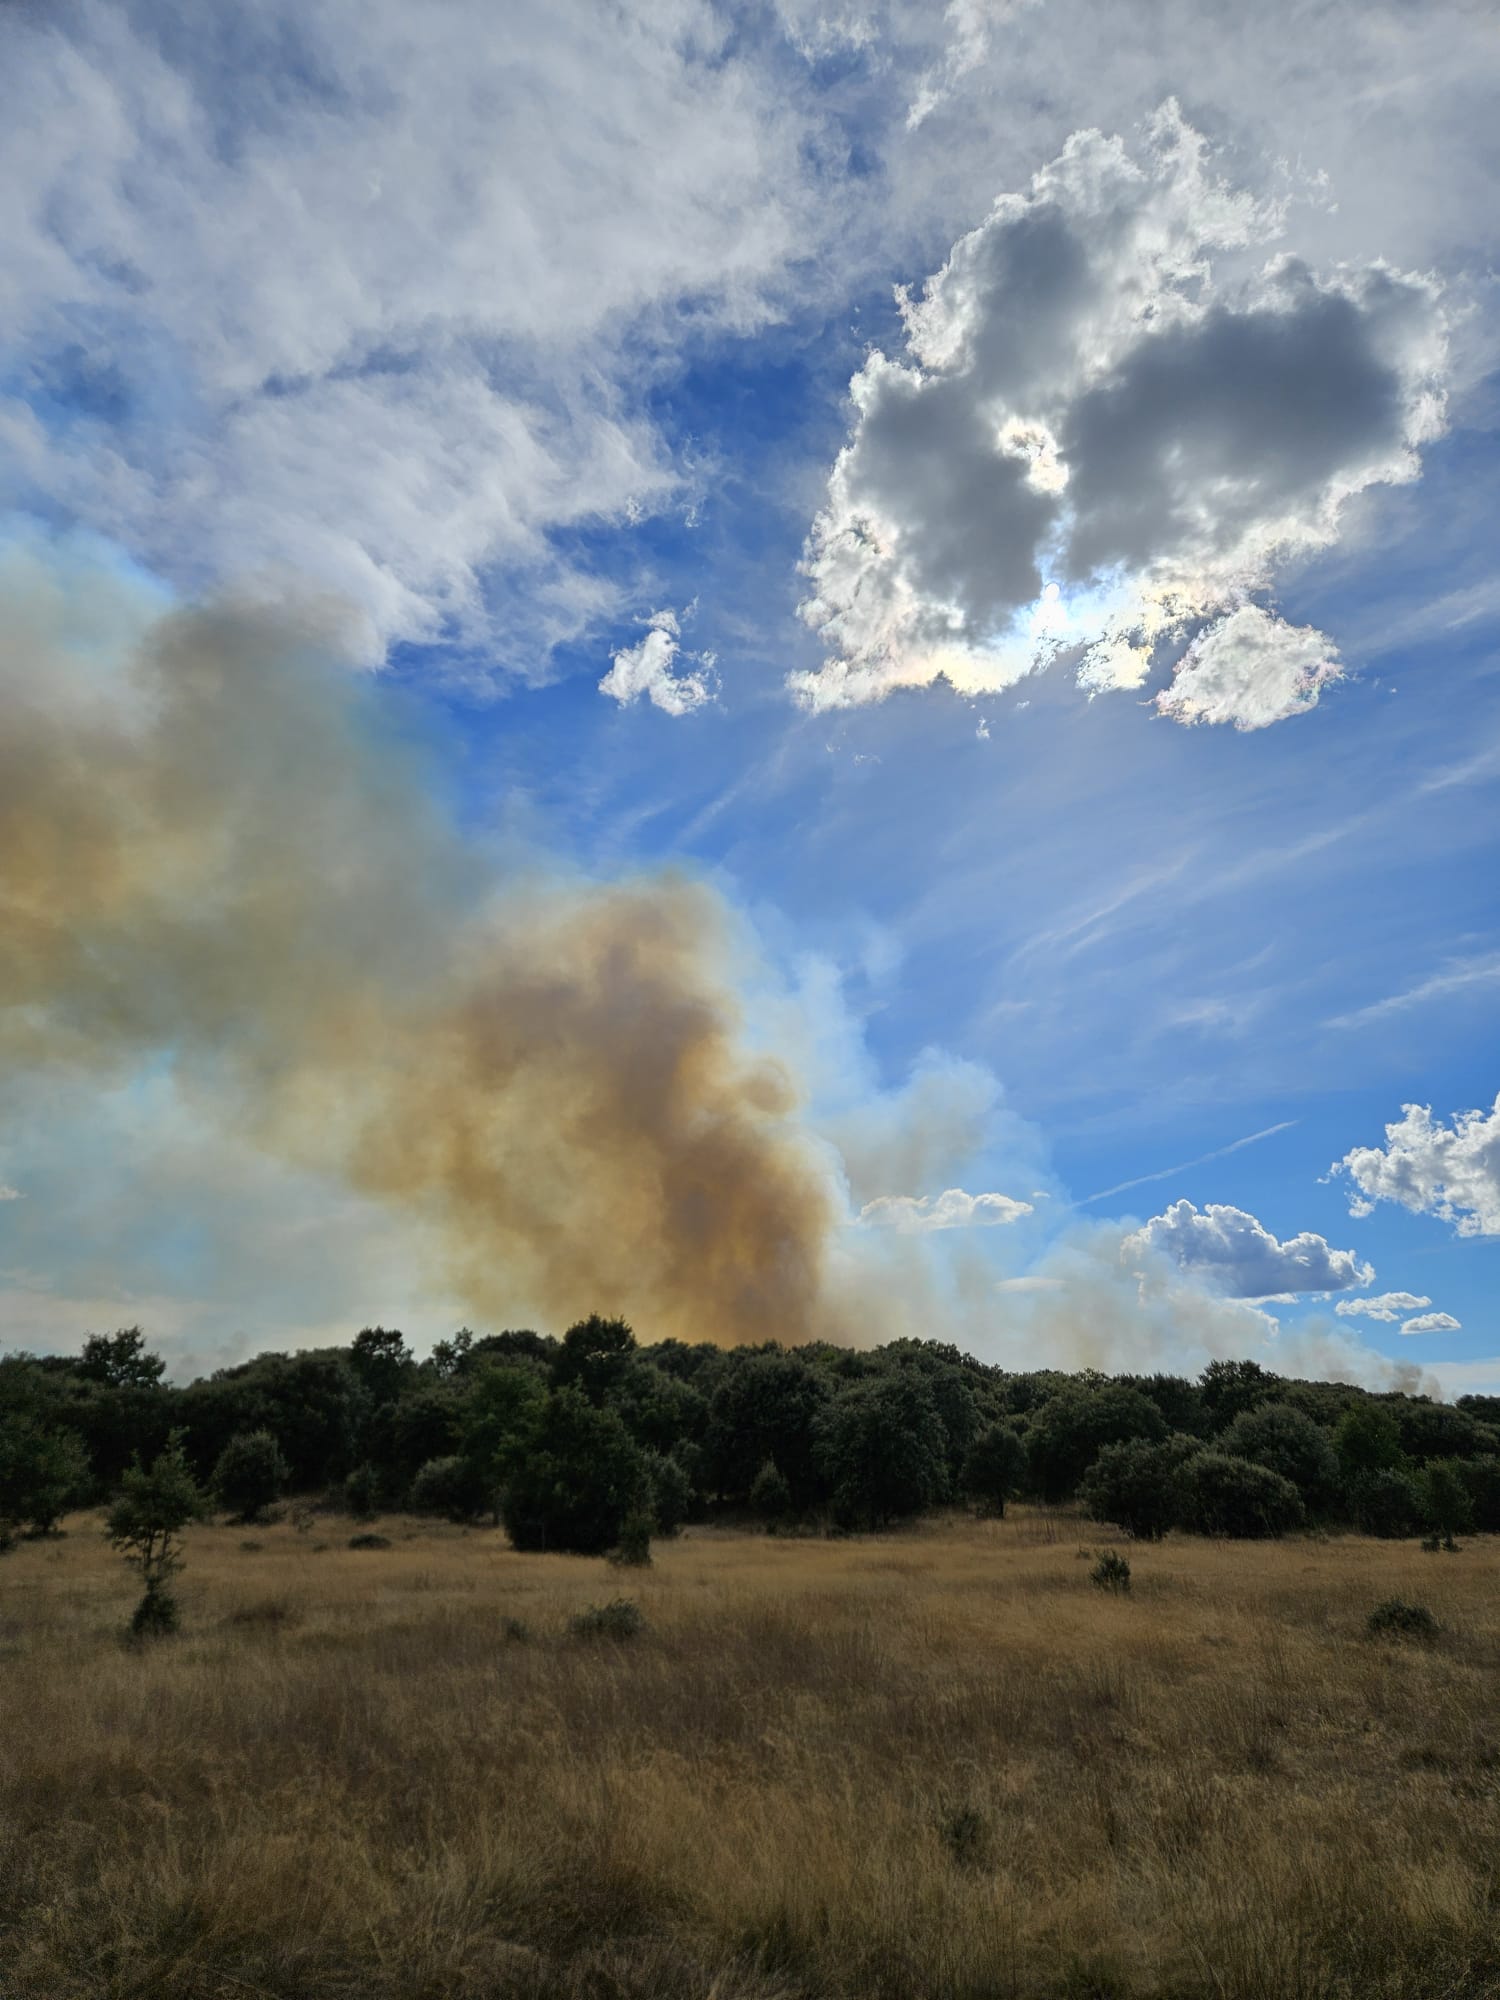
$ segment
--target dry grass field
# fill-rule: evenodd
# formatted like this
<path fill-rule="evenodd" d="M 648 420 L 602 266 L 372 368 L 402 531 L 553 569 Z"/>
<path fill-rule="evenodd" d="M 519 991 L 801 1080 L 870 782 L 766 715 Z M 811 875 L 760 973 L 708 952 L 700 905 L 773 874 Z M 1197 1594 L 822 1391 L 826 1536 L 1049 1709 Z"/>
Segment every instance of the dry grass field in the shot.
<path fill-rule="evenodd" d="M 661 1549 L 650 1572 L 510 1552 L 501 1535 L 387 1521 L 389 1550 L 350 1551 L 346 1521 L 190 1532 L 181 1637 L 131 1650 L 119 1639 L 135 1590 L 90 1517 L 73 1517 L 66 1538 L 23 1545 L 0 1565 L 0 1987 L 6 2000 L 68 1996 L 553 1997 L 557 2000 L 792 2000 L 792 1996 L 1123 1996 L 1254 2000 L 1500 1994 L 1500 1544 L 1475 1539 L 1457 1557 L 1353 1539 L 1133 1548 L 1130 1596 L 1093 1589 L 1078 1544 L 1105 1545 L 1098 1529 L 1020 1512 L 1003 1523 L 936 1522 L 882 1540 L 784 1541 L 701 1530 Z M 1433 1646 L 1369 1638 L 1367 1612 L 1393 1592 L 1429 1605 L 1442 1624 Z M 638 1599 L 647 1627 L 622 1643 L 569 1636 L 571 1614 L 621 1593 Z"/>

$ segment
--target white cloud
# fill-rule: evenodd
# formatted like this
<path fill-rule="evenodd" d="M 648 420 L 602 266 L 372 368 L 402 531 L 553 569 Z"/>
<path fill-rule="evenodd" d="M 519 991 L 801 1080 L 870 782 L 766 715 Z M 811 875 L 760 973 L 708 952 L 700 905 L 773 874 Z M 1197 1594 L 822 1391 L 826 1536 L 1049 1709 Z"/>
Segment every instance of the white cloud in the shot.
<path fill-rule="evenodd" d="M 1159 712 L 1180 723 L 1228 723 L 1243 731 L 1262 728 L 1315 707 L 1323 687 L 1340 676 L 1336 647 L 1315 628 L 1295 628 L 1256 605 L 1244 605 L 1209 627 L 1187 648 L 1170 685 L 1155 696 Z"/>
<path fill-rule="evenodd" d="M 19 1190 L 7 1184 L 0 1183 L 0 1203 L 17 1201 L 23 1198 Z"/>
<path fill-rule="evenodd" d="M 1477 958 L 1453 962 L 1444 971 L 1432 974 L 1411 987 L 1347 1013 L 1330 1018 L 1325 1025 L 1338 1029 L 1360 1028 L 1431 1000 L 1500 983 L 1500 953 L 1490 953 Z"/>
<path fill-rule="evenodd" d="M 954 1187 L 935 1197 L 887 1196 L 868 1202 L 860 1212 L 860 1221 L 868 1225 L 891 1228 L 907 1233 L 1011 1224 L 1034 1212 L 1032 1204 L 995 1192 L 971 1194 Z"/>
<path fill-rule="evenodd" d="M 1402 1335 L 1420 1335 L 1435 1332 L 1461 1330 L 1461 1322 L 1447 1312 L 1430 1312 L 1406 1321 L 1400 1329 Z"/>
<path fill-rule="evenodd" d="M 215 9 L 173 15 L 85 2 L 62 17 L 6 8 L 0 21 L 0 335 L 11 358 L 0 414 L 11 496 L 50 513 L 60 507 L 122 542 L 186 590 L 240 576 L 347 593 L 361 614 L 355 642 L 372 657 L 393 641 L 452 637 L 502 653 L 502 668 L 535 673 L 548 645 L 618 607 L 614 589 L 548 542 L 553 530 L 633 520 L 670 502 L 683 486 L 636 392 L 657 323 L 746 332 L 776 313 L 787 260 L 805 249 L 811 195 L 801 153 L 808 121 L 764 63 L 739 59 L 710 0 L 672 0 L 602 16 L 585 0 L 507 11 L 503 33 L 477 0 L 413 14 L 396 0 L 268 0 L 231 26 Z"/>
<path fill-rule="evenodd" d="M 1188 1199 L 1179 1200 L 1124 1240 L 1123 1251 L 1128 1258 L 1149 1250 L 1161 1251 L 1191 1274 L 1213 1282 L 1232 1298 L 1252 1299 L 1310 1292 L 1326 1293 L 1369 1283 L 1376 1274 L 1351 1251 L 1333 1249 L 1323 1236 L 1305 1231 L 1281 1242 L 1250 1213 L 1228 1205 L 1208 1204 L 1201 1211 Z"/>
<path fill-rule="evenodd" d="M 1430 1107 L 1403 1104 L 1401 1120 L 1385 1125 L 1386 1147 L 1355 1147 L 1333 1166 L 1332 1173 L 1347 1173 L 1359 1193 L 1349 1200 L 1352 1215 L 1367 1216 L 1377 1201 L 1394 1201 L 1412 1212 L 1431 1214 L 1454 1225 L 1457 1234 L 1468 1237 L 1500 1234 L 1500 1097 L 1489 1112 L 1478 1109 L 1456 1113 L 1450 1125 L 1434 1120 Z"/>
<path fill-rule="evenodd" d="M 679 671 L 676 664 L 680 653 L 680 623 L 675 613 L 668 609 L 651 615 L 647 632 L 635 646 L 614 652 L 611 669 L 598 683 L 600 691 L 626 707 L 643 697 L 669 715 L 682 716 L 708 703 L 713 697 L 714 656 L 710 653 L 694 656 L 699 661 L 697 671 Z"/>
<path fill-rule="evenodd" d="M 1003 688 L 1067 653 L 1089 691 L 1141 686 L 1160 646 L 1197 631 L 1161 713 L 1254 728 L 1304 710 L 1338 669 L 1328 640 L 1274 619 L 1246 598 L 1267 588 L 1283 558 L 1334 542 L 1343 501 L 1373 484 L 1415 478 L 1418 446 L 1442 428 L 1443 321 L 1431 283 L 1373 264 L 1319 275 L 1298 258 L 1265 258 L 1282 210 L 1229 187 L 1212 172 L 1205 143 L 1170 104 L 1155 116 L 1137 156 L 1097 131 L 1076 132 L 1025 193 L 1002 195 L 915 301 L 903 295 L 907 357 L 873 352 L 850 386 L 857 416 L 808 542 L 804 568 L 814 588 L 801 613 L 830 649 L 822 669 L 789 677 L 795 697 L 813 710 L 849 706 L 943 677 L 964 692 Z"/>
<path fill-rule="evenodd" d="M 1406 1314 L 1430 1306 L 1432 1302 L 1427 1296 L 1398 1291 L 1364 1298 L 1338 1301 L 1333 1308 L 1339 1317 L 1363 1317 L 1386 1323 L 1393 1323 Z"/>

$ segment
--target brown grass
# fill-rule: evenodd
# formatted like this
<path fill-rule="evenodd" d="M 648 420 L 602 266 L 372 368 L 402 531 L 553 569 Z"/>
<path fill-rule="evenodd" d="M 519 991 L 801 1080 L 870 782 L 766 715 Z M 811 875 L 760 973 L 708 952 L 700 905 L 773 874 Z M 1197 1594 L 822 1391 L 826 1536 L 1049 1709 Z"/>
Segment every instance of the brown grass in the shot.
<path fill-rule="evenodd" d="M 1457 1558 L 1353 1539 L 1258 1546 L 1179 1541 L 1130 1551 L 1136 1586 L 1123 1598 L 1091 1588 L 1077 1545 L 1098 1529 L 1021 1514 L 1003 1523 L 938 1523 L 878 1541 L 797 1542 L 700 1531 L 661 1549 L 649 1572 L 510 1552 L 499 1535 L 386 1522 L 390 1551 L 349 1551 L 347 1523 L 268 1527 L 248 1550 L 238 1529 L 202 1528 L 190 1535 L 180 1638 L 131 1649 L 120 1642 L 133 1582 L 87 1518 L 0 1563 L 0 1992 L 8 2000 L 267 1995 L 374 2000 L 518 1995 L 540 2000 L 793 2000 L 796 1995 L 981 2000 L 981 1996 L 1156 1996 L 1158 2000 L 1391 2000 L 1500 1993 L 1500 1543 L 1477 1539 Z M 1429 1604 L 1443 1629 L 1432 1647 L 1369 1639 L 1367 1612 L 1392 1593 Z M 572 1614 L 623 1593 L 639 1599 L 648 1629 L 627 1643 L 569 1638 Z"/>

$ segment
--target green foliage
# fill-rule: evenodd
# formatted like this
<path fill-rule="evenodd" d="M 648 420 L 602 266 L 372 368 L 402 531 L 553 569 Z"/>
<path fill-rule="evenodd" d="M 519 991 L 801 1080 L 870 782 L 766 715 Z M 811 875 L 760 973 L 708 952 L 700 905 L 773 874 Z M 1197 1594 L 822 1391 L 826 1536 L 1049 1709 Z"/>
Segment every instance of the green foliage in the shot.
<path fill-rule="evenodd" d="M 1041 1405 L 1032 1416 L 1027 1439 L 1031 1480 L 1042 1498 L 1050 1503 L 1070 1499 L 1105 1445 L 1139 1439 L 1154 1442 L 1166 1436 L 1166 1424 L 1156 1403 L 1138 1390 L 1111 1383 L 1098 1388 L 1068 1388 Z"/>
<path fill-rule="evenodd" d="M 1425 1495 L 1410 1470 L 1381 1467 L 1356 1474 L 1349 1480 L 1347 1489 L 1350 1511 L 1355 1524 L 1362 1532 L 1376 1537 L 1399 1539 L 1417 1535 L 1424 1521 Z"/>
<path fill-rule="evenodd" d="M 370 1550 L 375 1551 L 389 1549 L 392 1545 L 391 1539 L 377 1532 L 361 1532 L 349 1538 L 347 1545 L 350 1550 Z"/>
<path fill-rule="evenodd" d="M 1409 1638 L 1429 1643 L 1436 1638 L 1439 1629 L 1437 1620 L 1426 1607 L 1392 1597 L 1377 1606 L 1369 1615 L 1366 1627 L 1372 1636 Z"/>
<path fill-rule="evenodd" d="M 350 1472 L 344 1482 L 344 1499 L 349 1512 L 359 1519 L 371 1519 L 379 1510 L 380 1490 L 378 1474 L 373 1466 L 365 1462 Z"/>
<path fill-rule="evenodd" d="M 1262 1466 L 1213 1450 L 1205 1450 L 1190 1458 L 1177 1474 L 1178 1525 L 1206 1535 L 1254 1539 L 1276 1537 L 1302 1524 L 1305 1512 L 1298 1491 L 1288 1480 Z"/>
<path fill-rule="evenodd" d="M 624 1380 L 637 1346 L 632 1331 L 626 1320 L 592 1314 L 568 1328 L 552 1364 L 553 1387 L 578 1387 L 595 1405 L 605 1402 Z"/>
<path fill-rule="evenodd" d="M 642 1568 L 652 1566 L 651 1546 L 652 1522 L 648 1513 L 637 1511 L 628 1515 L 621 1528 L 617 1545 L 609 1554 L 608 1560 L 616 1566 Z"/>
<path fill-rule="evenodd" d="M 946 1486 L 946 1434 L 924 1382 L 916 1372 L 903 1370 L 862 1383 L 836 1397 L 820 1426 L 818 1457 L 831 1491 L 835 1515 L 843 1525 L 878 1530 L 896 1520 L 918 1513 L 944 1497 Z"/>
<path fill-rule="evenodd" d="M 564 1387 L 548 1394 L 534 1429 L 512 1468 L 502 1501 L 502 1518 L 516 1548 L 526 1550 L 555 1550 L 600 1555 L 617 1544 L 626 1517 L 646 1502 L 649 1476 L 646 1462 L 614 1410 L 595 1407 L 577 1387 Z"/>
<path fill-rule="evenodd" d="M 88 1463 L 78 1439 L 65 1430 L 51 1428 L 34 1415 L 7 1415 L 0 1424 L 0 1538 L 7 1542 L 23 1527 L 37 1534 L 50 1533 L 69 1506 L 82 1496 L 87 1483 Z"/>
<path fill-rule="evenodd" d="M 238 1521 L 247 1525 L 260 1521 L 285 1488 L 289 1470 L 276 1438 L 266 1429 L 238 1434 L 229 1441 L 215 1465 L 212 1484 L 217 1501 Z"/>
<path fill-rule="evenodd" d="M 467 1523 L 492 1510 L 494 1497 L 493 1484 L 469 1459 L 458 1453 L 430 1460 L 419 1469 L 411 1484 L 408 1504 L 415 1513 L 440 1516 L 456 1523 Z"/>
<path fill-rule="evenodd" d="M 1117 1551 L 1107 1549 L 1099 1557 L 1090 1572 L 1090 1581 L 1097 1588 L 1126 1594 L 1131 1589 L 1131 1567 L 1128 1559 Z"/>
<path fill-rule="evenodd" d="M 141 1328 L 136 1326 L 108 1335 L 91 1335 L 86 1340 L 75 1370 L 79 1378 L 113 1388 L 154 1388 L 164 1373 L 164 1362 L 148 1351 Z"/>
<path fill-rule="evenodd" d="M 781 1526 L 791 1519 L 794 1511 L 790 1486 L 774 1460 L 769 1458 L 764 1461 L 750 1489 L 749 1504 L 754 1513 L 773 1527 Z"/>
<path fill-rule="evenodd" d="M 774 1351 L 736 1357 L 710 1398 L 705 1444 L 706 1476 L 710 1489 L 731 1505 L 747 1504 L 753 1483 L 767 1459 L 774 1459 L 790 1487 L 793 1508 L 801 1512 L 817 1504 L 824 1494 L 818 1459 L 819 1424 L 833 1397 L 828 1382 L 799 1356 Z"/>
<path fill-rule="evenodd" d="M 1003 1518 L 1007 1502 L 1019 1491 L 1027 1470 L 1027 1453 L 1025 1445 L 1013 1425 L 992 1421 L 976 1433 L 964 1454 L 960 1478 L 961 1491 L 981 1513 L 996 1518 Z"/>
<path fill-rule="evenodd" d="M 1404 1463 L 1398 1424 L 1392 1412 L 1369 1399 L 1350 1405 L 1341 1418 L 1334 1434 L 1334 1447 L 1346 1485 L 1352 1489 L 1371 1474 L 1400 1469 Z"/>
<path fill-rule="evenodd" d="M 617 1598 L 602 1605 L 589 1607 L 569 1619 L 568 1631 L 573 1637 L 586 1640 L 626 1641 L 635 1638 L 644 1630 L 645 1620 L 637 1604 L 631 1599 Z"/>
<path fill-rule="evenodd" d="M 1085 1512 L 1092 1518 L 1119 1526 L 1136 1539 L 1158 1540 L 1177 1523 L 1181 1507 L 1178 1474 L 1203 1448 L 1199 1439 L 1178 1434 L 1154 1443 L 1139 1439 L 1105 1446 L 1084 1478 L 1079 1493 Z"/>
<path fill-rule="evenodd" d="M 680 1459 L 675 1455 L 652 1450 L 646 1453 L 646 1465 L 650 1489 L 652 1517 L 656 1534 L 665 1537 L 676 1536 L 693 1511 L 693 1490 L 690 1476 Z"/>
<path fill-rule="evenodd" d="M 1427 1464 L 1418 1479 L 1426 1520 L 1443 1540 L 1450 1543 L 1455 1536 L 1472 1532 L 1474 1527 L 1474 1501 L 1464 1461 L 1436 1459 Z"/>
<path fill-rule="evenodd" d="M 147 1469 L 137 1462 L 123 1473 L 120 1489 L 108 1510 L 105 1533 L 110 1543 L 141 1576 L 145 1594 L 132 1622 L 132 1631 L 163 1633 L 175 1629 L 178 1614 L 169 1587 L 171 1578 L 182 1568 L 181 1534 L 186 1525 L 201 1516 L 205 1504 L 189 1467 L 180 1435 L 175 1433 Z"/>
<path fill-rule="evenodd" d="M 1241 1414 L 1265 1402 L 1279 1399 L 1283 1386 L 1280 1379 L 1251 1360 L 1236 1361 L 1216 1360 L 1208 1364 L 1200 1379 L 1201 1395 L 1213 1432 L 1223 1431 Z"/>
<path fill-rule="evenodd" d="M 1231 1456 L 1243 1458 L 1281 1476 L 1296 1488 L 1308 1510 L 1318 1515 L 1337 1505 L 1341 1490 L 1340 1461 L 1326 1432 L 1308 1416 L 1284 1403 L 1265 1403 L 1237 1415 L 1218 1439 L 1217 1449 Z"/>
<path fill-rule="evenodd" d="M 487 1479 L 497 1495 L 501 1494 L 540 1424 L 548 1395 L 545 1375 L 534 1360 L 495 1358 L 486 1354 L 474 1369 L 464 1408 L 460 1448 L 465 1458 Z"/>
<path fill-rule="evenodd" d="M 376 1406 L 394 1401 L 409 1381 L 415 1365 L 402 1333 L 396 1330 L 374 1327 L 364 1329 L 358 1334 L 350 1350 L 349 1361 L 352 1370 Z"/>

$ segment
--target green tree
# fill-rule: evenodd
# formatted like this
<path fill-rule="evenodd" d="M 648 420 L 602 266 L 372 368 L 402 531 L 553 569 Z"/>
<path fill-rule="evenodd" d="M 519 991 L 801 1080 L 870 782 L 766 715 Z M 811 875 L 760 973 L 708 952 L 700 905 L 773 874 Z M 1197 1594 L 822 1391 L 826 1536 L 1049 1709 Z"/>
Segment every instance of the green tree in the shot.
<path fill-rule="evenodd" d="M 1073 1496 L 1086 1472 L 1106 1445 L 1141 1438 L 1154 1443 L 1166 1435 L 1166 1424 L 1156 1403 L 1138 1390 L 1113 1384 L 1095 1388 L 1070 1388 L 1049 1399 L 1032 1414 L 1027 1441 L 1031 1479 L 1044 1500 L 1055 1503 Z"/>
<path fill-rule="evenodd" d="M 492 1508 L 494 1495 L 493 1484 L 463 1455 L 452 1454 L 430 1460 L 417 1471 L 410 1485 L 409 1504 L 414 1512 L 441 1516 L 457 1523 L 469 1523 Z"/>
<path fill-rule="evenodd" d="M 91 1335 L 86 1340 L 75 1370 L 80 1379 L 95 1381 L 112 1388 L 153 1388 L 164 1374 L 164 1361 L 147 1350 L 142 1329 L 136 1326 L 107 1335 Z"/>
<path fill-rule="evenodd" d="M 691 1479 L 681 1461 L 673 1454 L 650 1450 L 645 1455 L 651 1494 L 651 1509 L 655 1532 L 664 1537 L 677 1536 L 692 1511 L 693 1495 Z"/>
<path fill-rule="evenodd" d="M 1468 1476 L 1468 1461 L 1461 1459 L 1436 1459 L 1425 1465 L 1419 1480 L 1427 1522 L 1435 1532 L 1449 1538 L 1471 1532 L 1475 1523 L 1474 1498 Z"/>
<path fill-rule="evenodd" d="M 0 1426 L 0 1546 L 6 1545 L 18 1529 L 25 1527 L 37 1534 L 48 1534 L 83 1490 L 88 1476 L 87 1458 L 77 1439 L 69 1432 L 49 1426 L 29 1414 L 8 1415 Z"/>
<path fill-rule="evenodd" d="M 203 1500 L 186 1459 L 181 1434 L 175 1432 L 147 1470 L 138 1461 L 123 1474 L 120 1489 L 109 1508 L 105 1530 L 108 1541 L 141 1576 L 145 1592 L 131 1621 L 136 1635 L 168 1633 L 176 1628 L 179 1612 L 169 1584 L 182 1567 L 181 1533 L 185 1526 L 202 1515 Z"/>
<path fill-rule="evenodd" d="M 1138 1540 L 1158 1540 L 1177 1523 L 1181 1507 L 1178 1475 L 1203 1448 L 1201 1439 L 1178 1433 L 1154 1443 L 1142 1438 L 1105 1445 L 1081 1482 L 1079 1495 L 1088 1517 L 1119 1526 Z"/>
<path fill-rule="evenodd" d="M 350 1348 L 349 1363 L 376 1406 L 394 1401 L 411 1377 L 415 1364 L 402 1333 L 397 1330 L 375 1327 L 362 1329 Z"/>
<path fill-rule="evenodd" d="M 964 1495 L 985 1514 L 997 1518 L 1004 1517 L 1007 1503 L 1020 1488 L 1027 1469 L 1027 1449 L 1016 1430 L 1009 1424 L 994 1422 L 980 1430 L 969 1445 L 963 1460 L 960 1483 Z"/>
<path fill-rule="evenodd" d="M 647 1463 L 615 1411 L 593 1406 L 579 1388 L 568 1386 L 549 1392 L 534 1429 L 519 1446 L 502 1498 L 502 1517 L 515 1548 L 601 1554 L 617 1544 L 625 1520 L 649 1501 Z"/>
<path fill-rule="evenodd" d="M 834 1400 L 820 1426 L 819 1455 L 837 1516 L 844 1524 L 876 1531 L 893 1521 L 919 1512 L 943 1498 L 946 1487 L 946 1433 L 925 1383 L 915 1371 L 903 1369 L 844 1390 Z"/>
<path fill-rule="evenodd" d="M 1187 1460 L 1176 1479 L 1179 1525 L 1199 1534 L 1253 1539 L 1277 1537 L 1301 1524 L 1305 1513 L 1297 1489 L 1286 1479 L 1266 1468 L 1215 1450 L 1203 1450 Z"/>
<path fill-rule="evenodd" d="M 578 1387 L 595 1405 L 607 1401 L 623 1382 L 637 1349 L 632 1329 L 624 1319 L 592 1314 L 568 1328 L 552 1363 L 553 1387 Z"/>
<path fill-rule="evenodd" d="M 1217 1449 L 1271 1470 L 1295 1485 L 1307 1508 L 1320 1514 L 1337 1504 L 1341 1485 L 1339 1459 L 1327 1433 L 1309 1417 L 1286 1404 L 1268 1403 L 1238 1414 L 1218 1439 Z"/>
<path fill-rule="evenodd" d="M 220 1505 L 241 1523 L 260 1521 L 285 1488 L 289 1468 L 275 1436 L 267 1429 L 239 1433 L 230 1440 L 216 1462 L 212 1480 L 213 1491 Z"/>
<path fill-rule="evenodd" d="M 1238 1361 L 1216 1360 L 1209 1363 L 1200 1378 L 1201 1394 L 1213 1431 L 1222 1431 L 1240 1414 L 1268 1401 L 1279 1399 L 1283 1387 L 1282 1380 L 1252 1360 Z"/>
<path fill-rule="evenodd" d="M 752 1511 L 774 1528 L 791 1520 L 794 1510 L 790 1487 L 774 1459 L 769 1458 L 764 1461 L 751 1486 L 748 1498 Z"/>
<path fill-rule="evenodd" d="M 826 1380 L 801 1357 L 775 1350 L 731 1355 L 727 1370 L 710 1398 L 705 1445 L 708 1488 L 730 1504 L 745 1504 L 760 1469 L 768 1458 L 774 1459 L 789 1484 L 794 1508 L 801 1513 L 818 1503 L 825 1495 L 818 1454 L 819 1424 L 833 1394 Z"/>

